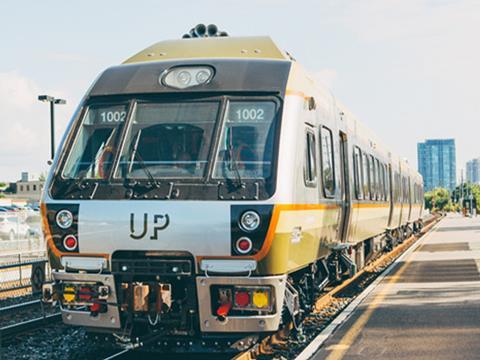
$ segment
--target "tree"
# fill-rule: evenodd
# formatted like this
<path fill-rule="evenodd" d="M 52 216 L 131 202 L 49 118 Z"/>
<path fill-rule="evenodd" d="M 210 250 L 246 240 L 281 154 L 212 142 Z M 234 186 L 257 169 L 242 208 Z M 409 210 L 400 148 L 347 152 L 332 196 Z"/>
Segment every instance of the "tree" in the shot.
<path fill-rule="evenodd" d="M 451 204 L 450 194 L 448 190 L 444 188 L 436 188 L 429 192 L 425 193 L 425 207 L 431 211 L 444 210 L 448 210 L 452 209 Z M 447 209 L 444 208 L 448 205 Z"/>
<path fill-rule="evenodd" d="M 3 182 L 0 182 L 0 188 L 4 188 L 7 187 L 7 183 Z"/>
<path fill-rule="evenodd" d="M 470 193 L 473 197 L 473 205 L 478 209 L 480 206 L 480 185 L 476 184 L 466 183 L 462 183 L 464 184 L 458 186 L 453 190 L 452 195 L 452 201 L 455 203 L 459 203 L 463 194 L 464 203 L 460 205 L 470 208 L 469 197 Z"/>

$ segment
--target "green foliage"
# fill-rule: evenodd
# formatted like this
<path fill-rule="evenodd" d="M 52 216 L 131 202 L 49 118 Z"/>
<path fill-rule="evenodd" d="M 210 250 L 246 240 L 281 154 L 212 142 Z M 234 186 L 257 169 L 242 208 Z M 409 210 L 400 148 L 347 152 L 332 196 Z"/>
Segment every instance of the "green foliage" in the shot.
<path fill-rule="evenodd" d="M 454 211 L 452 207 L 452 203 L 450 198 L 450 194 L 448 190 L 443 188 L 436 188 L 429 192 L 425 193 L 425 207 L 433 211 Z"/>
<path fill-rule="evenodd" d="M 473 195 L 474 203 L 479 210 L 480 206 L 480 185 L 476 184 L 464 183 L 456 187 L 452 194 L 452 202 L 459 204 L 463 195 L 464 202 L 463 206 L 469 208 L 470 204 L 469 203 L 469 194 Z M 460 204 L 459 207 L 460 209 Z"/>
<path fill-rule="evenodd" d="M 7 185 L 8 184 L 4 182 L 0 182 L 0 188 L 5 188 Z"/>

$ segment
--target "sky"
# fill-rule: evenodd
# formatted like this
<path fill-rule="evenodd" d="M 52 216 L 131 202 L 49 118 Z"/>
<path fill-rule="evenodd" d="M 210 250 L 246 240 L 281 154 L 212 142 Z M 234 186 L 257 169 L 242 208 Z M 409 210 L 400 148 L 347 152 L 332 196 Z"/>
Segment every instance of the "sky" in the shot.
<path fill-rule="evenodd" d="M 99 73 L 107 67 L 118 64 L 135 53 L 158 41 L 178 38 L 198 23 L 214 23 L 231 34 L 240 36 L 269 35 L 300 62 L 393 150 L 416 167 L 416 143 L 427 138 L 455 138 L 457 148 L 457 174 L 469 159 L 480 156 L 479 138 L 480 130 L 480 47 L 477 40 L 480 33 L 480 0 L 295 0 L 235 0 L 131 1 L 112 0 L 52 1 L 5 0 L 0 4 L 0 181 L 14 181 L 19 179 L 21 170 L 37 174 L 48 170 L 50 136 L 48 106 L 37 101 L 38 94 L 47 94 L 66 99 L 68 104 L 58 106 L 56 112 L 56 137 L 59 141 L 80 99 Z"/>

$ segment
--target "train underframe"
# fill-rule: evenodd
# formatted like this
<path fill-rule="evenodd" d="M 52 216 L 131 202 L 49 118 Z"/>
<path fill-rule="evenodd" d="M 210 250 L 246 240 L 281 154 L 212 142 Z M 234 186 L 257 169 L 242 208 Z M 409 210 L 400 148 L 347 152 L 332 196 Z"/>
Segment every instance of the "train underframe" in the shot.
<path fill-rule="evenodd" d="M 110 274 L 94 272 L 62 271 L 52 271 L 54 283 L 44 287 L 44 301 L 59 301 L 62 307 L 62 316 L 65 323 L 85 327 L 89 331 L 98 335 L 110 335 L 125 346 L 133 346 L 137 343 L 152 343 L 157 349 L 183 351 L 208 348 L 242 350 L 257 341 L 259 334 L 272 333 L 284 324 L 293 320 L 294 326 L 299 326 L 303 317 L 313 310 L 316 297 L 325 286 L 339 283 L 354 274 L 379 253 L 392 248 L 422 227 L 420 221 L 391 231 L 387 231 L 385 235 L 369 239 L 355 245 L 344 244 L 332 248 L 329 256 L 287 275 L 267 276 L 247 276 L 250 274 L 222 275 L 195 275 L 194 258 L 185 253 L 165 256 L 160 252 L 151 256 L 142 251 L 115 252 L 112 257 L 112 270 Z"/>

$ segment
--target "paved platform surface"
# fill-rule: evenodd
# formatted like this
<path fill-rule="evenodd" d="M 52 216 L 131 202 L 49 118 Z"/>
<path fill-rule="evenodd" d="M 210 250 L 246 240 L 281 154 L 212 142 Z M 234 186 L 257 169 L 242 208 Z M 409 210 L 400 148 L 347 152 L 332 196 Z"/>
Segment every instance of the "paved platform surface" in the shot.
<path fill-rule="evenodd" d="M 436 359 L 480 359 L 480 216 L 476 218 L 464 218 L 457 215 L 449 215 L 440 222 L 433 231 L 416 244 L 413 252 L 397 263 L 395 267 L 365 299 L 354 312 L 327 340 L 312 358 L 317 359 Z"/>

